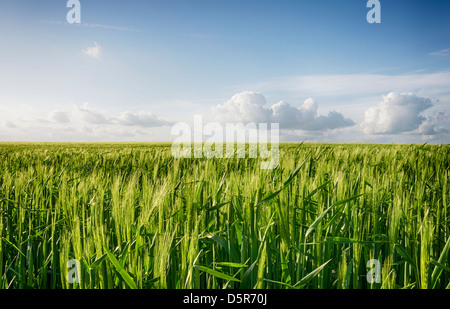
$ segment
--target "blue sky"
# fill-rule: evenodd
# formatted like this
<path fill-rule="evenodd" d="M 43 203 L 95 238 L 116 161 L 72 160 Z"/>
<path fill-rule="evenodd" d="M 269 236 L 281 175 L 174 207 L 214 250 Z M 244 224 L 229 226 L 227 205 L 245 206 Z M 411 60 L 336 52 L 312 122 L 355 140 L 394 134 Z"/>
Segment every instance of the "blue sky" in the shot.
<path fill-rule="evenodd" d="M 171 140 L 170 126 L 177 121 L 192 121 L 194 114 L 203 114 L 207 119 L 234 122 L 278 121 L 282 130 L 282 140 L 356 142 L 449 143 L 450 88 L 450 1 L 381 0 L 381 24 L 368 24 L 366 0 L 312 0 L 300 1 L 226 0 L 143 1 L 81 0 L 81 24 L 69 24 L 66 19 L 68 9 L 65 0 L 1 0 L 0 9 L 0 140 L 83 141 L 146 140 Z"/>

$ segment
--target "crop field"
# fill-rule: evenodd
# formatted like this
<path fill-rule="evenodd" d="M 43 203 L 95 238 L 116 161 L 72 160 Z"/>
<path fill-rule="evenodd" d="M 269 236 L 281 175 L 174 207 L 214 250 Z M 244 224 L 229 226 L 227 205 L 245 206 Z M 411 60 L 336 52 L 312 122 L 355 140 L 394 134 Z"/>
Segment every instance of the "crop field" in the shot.
<path fill-rule="evenodd" d="M 450 145 L 347 144 L 280 144 L 278 168 L 269 170 L 260 169 L 261 158 L 177 158 L 172 157 L 170 144 L 142 143 L 34 143 L 0 143 L 0 289 L 248 289 L 450 289 L 450 189 Z"/>

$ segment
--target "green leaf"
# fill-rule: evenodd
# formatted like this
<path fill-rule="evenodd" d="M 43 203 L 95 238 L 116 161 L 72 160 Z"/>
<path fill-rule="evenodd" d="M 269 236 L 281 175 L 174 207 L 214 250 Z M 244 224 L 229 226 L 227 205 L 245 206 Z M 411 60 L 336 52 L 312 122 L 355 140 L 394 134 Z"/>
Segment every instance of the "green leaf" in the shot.
<path fill-rule="evenodd" d="M 408 253 L 404 247 L 398 244 L 395 244 L 394 247 L 399 255 L 401 256 L 412 266 L 416 273 L 417 275 L 419 272 L 417 267 L 414 263 L 411 257 Z"/>
<path fill-rule="evenodd" d="M 325 229 L 333 223 L 338 217 L 341 218 L 344 214 L 342 212 L 343 209 L 345 205 L 346 204 L 342 205 L 337 209 L 335 213 L 331 218 L 323 227 Z"/>
<path fill-rule="evenodd" d="M 208 208 L 206 208 L 207 211 L 211 211 L 219 209 L 224 206 L 230 203 L 231 202 L 223 202 L 225 203 L 220 203 Z"/>
<path fill-rule="evenodd" d="M 137 289 L 137 287 L 131 276 L 128 273 L 123 267 L 120 262 L 116 259 L 112 253 L 105 247 L 104 250 L 105 250 L 108 257 L 112 264 L 114 265 L 115 269 L 120 276 L 131 289 Z"/>
<path fill-rule="evenodd" d="M 334 207 L 339 205 L 344 204 L 357 198 L 363 195 L 364 194 L 360 194 L 353 196 L 339 201 L 333 204 Z"/>
<path fill-rule="evenodd" d="M 416 282 L 414 282 L 412 283 L 407 285 L 403 287 L 400 288 L 402 289 L 413 289 L 416 284 Z"/>
<path fill-rule="evenodd" d="M 363 194 L 359 194 L 342 200 L 335 203 L 323 211 L 316 219 L 311 225 L 306 232 L 305 237 L 307 237 L 319 224 L 323 219 L 328 212 L 329 211 L 333 208 L 342 204 L 344 204 L 357 198 L 361 196 Z"/>
<path fill-rule="evenodd" d="M 306 232 L 305 237 L 307 237 L 318 225 L 322 220 L 324 217 L 328 212 L 330 210 L 334 207 L 332 206 L 330 206 L 330 207 L 323 211 L 310 226 Z"/>
<path fill-rule="evenodd" d="M 311 198 L 312 196 L 320 190 L 327 186 L 331 181 L 332 180 L 329 180 L 327 181 L 323 184 L 312 191 L 310 192 L 306 198 L 307 199 Z"/>
<path fill-rule="evenodd" d="M 238 254 L 234 248 L 229 246 L 228 241 L 216 235 L 209 235 L 208 234 L 207 239 L 210 239 L 214 241 L 225 249 L 227 253 L 231 255 L 232 260 L 239 260 L 239 258 Z"/>
<path fill-rule="evenodd" d="M 130 243 L 131 242 L 127 242 L 127 243 L 122 251 L 122 255 L 121 256 L 120 261 L 119 261 L 122 266 L 122 268 L 125 264 L 126 258 L 128 254 L 129 251 L 128 250 Z"/>
<path fill-rule="evenodd" d="M 310 155 L 291 173 L 291 174 L 288 178 L 283 184 L 282 188 L 274 192 L 268 196 L 266 197 L 257 204 L 257 206 L 261 205 L 270 201 L 274 198 L 286 188 L 293 180 L 308 159 Z"/>
<path fill-rule="evenodd" d="M 90 267 L 93 269 L 99 268 L 97 267 L 100 266 L 102 262 L 106 259 L 107 255 L 106 253 L 104 254 L 100 257 L 95 260 L 91 265 Z"/>
<path fill-rule="evenodd" d="M 268 202 L 277 196 L 277 195 L 283 190 L 281 189 L 273 193 L 268 196 L 259 202 L 257 206 L 261 205 L 267 202 Z"/>
<path fill-rule="evenodd" d="M 361 241 L 356 240 L 358 239 L 343 237 L 328 237 L 324 240 L 328 242 L 339 243 L 360 243 Z"/>
<path fill-rule="evenodd" d="M 207 273 L 215 277 L 230 281 L 240 282 L 240 280 L 235 278 L 231 276 L 213 269 L 211 269 L 207 267 L 198 265 L 194 265 L 194 268 Z"/>
<path fill-rule="evenodd" d="M 295 288 L 291 285 L 283 282 L 267 279 L 265 279 L 263 280 L 269 282 L 273 283 L 278 284 L 289 287 L 290 288 Z"/>
<path fill-rule="evenodd" d="M 327 242 L 338 243 L 350 243 L 369 244 L 382 243 L 386 243 L 389 241 L 372 241 L 368 240 L 364 241 L 365 240 L 360 240 L 352 238 L 342 237 L 328 237 L 324 240 Z"/>
<path fill-rule="evenodd" d="M 87 262 L 85 258 L 83 256 L 81 259 L 81 262 L 84 266 L 86 270 L 90 271 L 91 267 Z"/>
<path fill-rule="evenodd" d="M 398 244 L 397 243 L 394 247 L 400 256 L 401 256 L 409 263 L 413 266 L 415 266 L 415 265 L 411 257 L 408 253 L 404 247 Z"/>
<path fill-rule="evenodd" d="M 223 186 L 225 182 L 225 180 L 226 172 L 225 172 L 222 177 L 221 181 L 219 185 L 219 187 L 216 193 L 216 198 L 215 196 L 216 202 L 219 197 L 222 191 Z"/>
<path fill-rule="evenodd" d="M 352 276 L 353 266 L 354 261 L 352 259 L 349 264 L 347 266 L 347 271 L 345 277 L 345 288 L 348 289 L 349 289 L 351 277 Z"/>
<path fill-rule="evenodd" d="M 331 261 L 331 259 L 329 260 L 314 270 L 307 275 L 294 285 L 293 287 L 298 289 L 302 288 L 308 284 L 316 275 L 318 275 L 321 270 Z"/>
<path fill-rule="evenodd" d="M 254 268 L 257 263 L 258 259 L 256 259 L 246 271 L 244 274 L 242 281 L 242 288 L 247 289 L 245 288 L 250 288 L 251 282 L 252 273 Z"/>
<path fill-rule="evenodd" d="M 450 268 L 449 268 L 444 265 L 443 265 L 436 261 L 432 260 L 431 259 L 431 263 L 435 265 L 437 267 L 445 271 L 450 273 Z"/>
<path fill-rule="evenodd" d="M 284 182 L 283 187 L 283 189 L 289 185 L 293 180 L 295 176 L 299 173 L 300 170 L 311 155 L 308 155 L 306 159 L 292 172 L 288 179 Z"/>
<path fill-rule="evenodd" d="M 7 243 L 17 250 L 23 257 L 27 257 L 26 256 L 24 253 L 23 254 L 19 248 L 7 239 L 3 237 L 2 240 L 6 241 L 6 243 Z"/>
<path fill-rule="evenodd" d="M 229 262 L 217 262 L 216 264 L 220 266 L 236 268 L 243 268 L 248 266 L 245 264 Z"/>
<path fill-rule="evenodd" d="M 434 263 L 435 267 L 432 273 L 431 280 L 431 287 L 434 289 L 436 285 L 442 271 L 442 270 L 439 269 L 443 269 L 448 268 L 442 264 L 447 260 L 448 253 L 450 249 L 450 237 L 449 237 L 437 262 Z M 446 267 L 445 268 L 442 268 L 442 267 Z"/>

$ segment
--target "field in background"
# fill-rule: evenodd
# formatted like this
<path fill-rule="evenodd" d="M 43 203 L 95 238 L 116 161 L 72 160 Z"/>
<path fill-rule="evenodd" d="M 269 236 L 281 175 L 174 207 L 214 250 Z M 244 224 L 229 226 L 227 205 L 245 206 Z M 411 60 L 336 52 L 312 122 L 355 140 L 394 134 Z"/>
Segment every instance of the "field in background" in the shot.
<path fill-rule="evenodd" d="M 414 288 L 450 288 L 450 194 L 449 190 L 450 158 L 448 145 L 302 144 L 280 144 L 280 166 L 273 170 L 260 170 L 261 159 L 173 159 L 170 144 L 40 144 L 0 143 L 0 288 L 157 288 L 196 289 L 223 288 L 309 288 L 313 289 Z M 367 262 L 374 259 L 380 262 L 381 283 L 369 283 Z M 68 283 L 69 260 L 79 260 L 79 283 Z"/>

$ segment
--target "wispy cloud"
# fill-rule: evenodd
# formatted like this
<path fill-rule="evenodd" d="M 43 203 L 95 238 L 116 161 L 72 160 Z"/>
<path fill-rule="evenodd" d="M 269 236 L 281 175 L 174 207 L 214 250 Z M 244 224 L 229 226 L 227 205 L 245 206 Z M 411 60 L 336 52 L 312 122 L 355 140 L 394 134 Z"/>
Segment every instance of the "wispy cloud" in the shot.
<path fill-rule="evenodd" d="M 287 76 L 275 78 L 257 83 L 248 84 L 239 86 L 261 92 L 267 92 L 271 91 L 295 93 L 299 96 L 329 96 L 334 97 L 339 96 L 356 95 L 360 96 L 377 95 L 393 91 L 401 92 L 420 91 L 428 91 L 434 94 L 447 93 L 450 82 L 450 71 L 444 71 L 444 72 L 394 75 L 376 74 L 339 74 L 317 75 L 307 75 Z"/>
<path fill-rule="evenodd" d="M 437 51 L 429 53 L 430 56 L 442 57 L 446 57 L 450 56 L 450 48 L 446 48 L 448 49 L 444 49 Z"/>
<path fill-rule="evenodd" d="M 96 42 L 94 42 L 94 46 L 88 47 L 82 50 L 84 54 L 90 57 L 98 59 L 101 56 L 102 52 L 102 47 Z"/>

